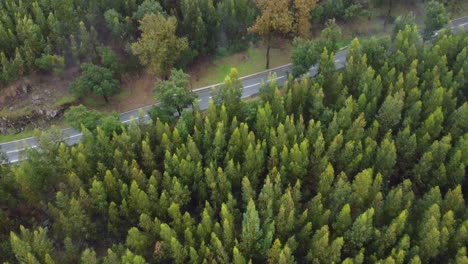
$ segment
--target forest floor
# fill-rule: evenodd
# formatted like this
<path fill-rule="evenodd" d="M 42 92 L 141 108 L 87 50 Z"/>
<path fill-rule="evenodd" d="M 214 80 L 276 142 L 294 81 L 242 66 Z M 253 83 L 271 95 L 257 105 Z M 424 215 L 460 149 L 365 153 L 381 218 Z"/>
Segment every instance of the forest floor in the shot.
<path fill-rule="evenodd" d="M 26 77 L 14 83 L 0 94 L 0 115 L 17 115 L 23 112 L 30 111 L 34 108 L 43 108 L 52 107 L 73 100 L 68 89 L 70 82 L 78 76 L 77 67 L 66 71 L 62 78 L 37 74 Z M 266 48 L 260 43 L 245 51 L 221 57 L 202 58 L 193 63 L 188 70 L 191 88 L 194 89 L 217 83 L 222 82 L 232 67 L 237 68 L 240 76 L 246 75 L 265 70 L 265 58 Z M 102 98 L 90 97 L 80 102 L 90 108 L 105 111 L 123 112 L 151 104 L 155 102 L 153 90 L 157 77 L 144 71 L 137 74 L 122 76 L 122 90 L 118 95 L 111 98 L 107 105 Z M 367 38 L 365 37 L 388 35 L 394 26 L 390 23 L 385 23 L 389 8 L 384 6 L 376 8 L 372 8 L 369 12 L 370 16 L 356 19 L 350 22 L 336 21 L 342 28 L 342 39 L 339 46 L 346 46 L 354 37 Z M 287 40 L 274 46 L 276 47 L 271 50 L 271 68 L 290 63 L 291 45 Z M 415 14 L 418 25 L 422 27 L 424 16 L 424 7 L 421 3 L 411 4 L 403 2 L 394 6 L 391 13 L 391 17 L 395 18 L 410 11 Z M 451 19 L 468 15 L 468 1 L 460 1 L 452 4 L 448 9 Z M 23 132 L 16 134 L 0 135 L 0 143 L 29 136 L 33 133 L 33 126 L 24 128 Z M 313 25 L 314 36 L 318 36 L 323 25 Z M 31 88 L 26 94 L 22 93 L 26 84 Z M 53 123 L 63 126 L 62 120 L 57 120 Z"/>
<path fill-rule="evenodd" d="M 113 111 L 120 113 L 135 109 L 140 107 L 155 103 L 154 94 L 153 90 L 155 81 L 158 79 L 156 76 L 145 71 L 135 73 L 125 74 L 121 79 L 121 89 L 120 93 L 110 98 L 107 104 L 103 98 L 91 96 L 83 100 L 83 105 L 96 110 L 112 112 Z"/>

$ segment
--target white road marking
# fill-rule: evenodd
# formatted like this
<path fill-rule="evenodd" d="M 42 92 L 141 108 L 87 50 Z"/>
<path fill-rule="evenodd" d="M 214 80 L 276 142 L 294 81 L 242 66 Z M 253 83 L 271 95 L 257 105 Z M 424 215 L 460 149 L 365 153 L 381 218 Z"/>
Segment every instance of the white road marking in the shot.
<path fill-rule="evenodd" d="M 28 149 L 28 148 L 23 148 L 19 149 L 6 152 L 6 154 L 14 153 L 22 151 Z M 39 147 L 36 145 L 32 146 L 29 146 L 29 148 L 32 148 L 34 148 L 32 149 Z"/>
<path fill-rule="evenodd" d="M 131 122 L 131 117 L 130 119 L 122 121 L 121 122 L 125 124 Z M 138 116 L 136 117 L 132 115 L 130 116 L 134 118 L 134 120 L 139 120 L 139 117 Z M 149 116 L 148 114 L 145 114 L 144 117 L 145 118 Z"/>
<path fill-rule="evenodd" d="M 262 84 L 260 83 L 256 83 L 251 85 L 245 86 L 244 87 L 243 89 L 248 89 L 256 86 Z"/>
<path fill-rule="evenodd" d="M 67 139 L 76 138 L 74 137 L 82 136 L 82 133 L 81 133 L 71 136 L 68 137 L 63 139 Z"/>
<path fill-rule="evenodd" d="M 7 151 L 6 154 L 16 153 L 30 148 L 34 149 L 38 147 L 38 145 L 29 145 L 28 147 L 22 148 L 15 150 Z M 73 138 L 83 136 L 83 135 L 84 134 L 80 133 L 78 134 L 63 138 L 65 141 Z M 130 119 L 129 120 L 125 120 L 121 122 L 123 123 L 128 123 L 132 120 Z M 135 120 L 139 120 L 139 117 L 134 117 Z M 147 114 L 143 116 L 145 117 L 145 118 L 149 116 Z M 12 162 L 14 161 L 9 161 Z"/>

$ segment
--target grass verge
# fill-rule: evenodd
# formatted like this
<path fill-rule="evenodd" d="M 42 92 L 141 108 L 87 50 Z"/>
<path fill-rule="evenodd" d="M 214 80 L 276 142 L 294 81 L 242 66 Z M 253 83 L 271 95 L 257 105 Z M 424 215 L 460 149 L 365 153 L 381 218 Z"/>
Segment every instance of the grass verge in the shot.
<path fill-rule="evenodd" d="M 34 136 L 34 130 L 25 130 L 25 131 L 15 134 L 0 134 L 0 143 L 4 143 L 16 140 L 18 140 Z"/>
<path fill-rule="evenodd" d="M 222 82 L 229 73 L 231 68 L 237 68 L 239 76 L 243 76 L 263 71 L 265 70 L 266 58 L 266 47 L 261 45 L 256 47 L 252 47 L 245 51 L 237 53 L 227 56 L 215 59 L 209 62 L 204 62 L 194 66 L 190 74 L 191 76 L 191 87 L 194 89 Z M 291 44 L 283 44 L 281 48 L 272 48 L 270 52 L 270 68 L 272 68 L 290 63 L 291 53 Z"/>
<path fill-rule="evenodd" d="M 449 14 L 452 19 L 461 17 L 468 16 L 468 1 L 451 1 L 447 9 L 449 12 Z"/>
<path fill-rule="evenodd" d="M 65 123 L 62 117 L 57 120 L 55 120 L 50 123 L 46 125 L 44 125 L 39 128 L 34 128 L 30 126 L 26 127 L 25 127 L 24 131 L 18 133 L 0 134 L 0 143 L 4 143 L 12 141 L 19 140 L 27 138 L 37 136 L 36 132 L 45 131 L 53 127 L 56 127 L 60 129 L 64 129 L 68 127 Z"/>

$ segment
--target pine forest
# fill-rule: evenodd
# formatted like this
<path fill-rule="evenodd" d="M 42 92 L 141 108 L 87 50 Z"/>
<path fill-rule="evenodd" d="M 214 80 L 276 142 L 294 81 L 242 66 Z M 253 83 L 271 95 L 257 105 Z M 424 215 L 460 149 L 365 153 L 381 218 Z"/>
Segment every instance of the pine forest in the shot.
<path fill-rule="evenodd" d="M 466 174 L 468 159 L 468 33 L 453 34 L 449 31 L 440 34 L 434 42 L 423 42 L 416 27 L 407 26 L 387 42 L 354 40 L 348 50 L 347 65 L 342 69 L 335 69 L 335 54 L 325 48 L 320 59 L 319 74 L 314 78 L 290 79 L 281 89 L 275 81 L 264 84 L 257 99 L 241 100 L 242 85 L 236 70 L 232 69 L 223 86 L 214 93 L 207 111 L 200 111 L 196 99 L 190 109 L 184 109 L 178 119 L 166 120 L 155 119 L 146 124 L 133 121 L 110 134 L 98 127 L 94 132 L 83 129 L 83 140 L 71 148 L 61 142 L 59 133 L 45 132 L 40 137 L 40 148 L 27 150 L 23 162 L 0 166 L 0 259 L 6 263 L 139 263 L 467 263 L 468 227 L 468 181 Z M 55 18 L 50 15 L 33 30 L 46 30 L 51 36 L 44 46 L 60 47 L 64 42 L 49 29 Z M 71 29 L 65 24 L 58 28 L 65 33 Z M 65 4 L 62 16 L 71 17 Z M 25 52 L 36 48 L 25 45 Z M 27 33 L 24 38 L 39 36 Z M 92 1 L 98 8 L 101 1 Z"/>

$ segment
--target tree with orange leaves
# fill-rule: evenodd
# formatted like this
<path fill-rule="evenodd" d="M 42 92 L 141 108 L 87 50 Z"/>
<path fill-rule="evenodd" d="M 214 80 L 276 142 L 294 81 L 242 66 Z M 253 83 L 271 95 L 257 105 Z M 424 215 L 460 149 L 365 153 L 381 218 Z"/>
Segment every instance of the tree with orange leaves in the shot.
<path fill-rule="evenodd" d="M 270 53 L 272 38 L 276 35 L 285 34 L 290 33 L 293 29 L 293 23 L 294 19 L 292 14 L 289 8 L 289 0 L 277 0 L 273 1 L 269 0 L 256 0 L 256 5 L 260 12 L 259 16 L 258 16 L 254 25 L 248 29 L 250 33 L 255 33 L 263 37 L 265 41 L 267 46 L 266 61 L 266 68 L 269 69 L 270 59 Z"/>
<path fill-rule="evenodd" d="M 309 38 L 311 25 L 310 22 L 310 15 L 311 11 L 315 8 L 317 0 L 294 0 L 294 9 L 295 7 L 294 22 L 295 34 L 300 37 L 305 39 Z"/>

